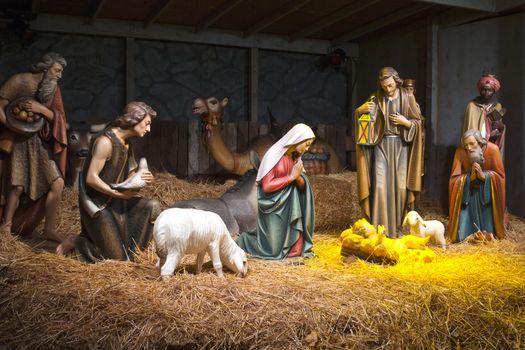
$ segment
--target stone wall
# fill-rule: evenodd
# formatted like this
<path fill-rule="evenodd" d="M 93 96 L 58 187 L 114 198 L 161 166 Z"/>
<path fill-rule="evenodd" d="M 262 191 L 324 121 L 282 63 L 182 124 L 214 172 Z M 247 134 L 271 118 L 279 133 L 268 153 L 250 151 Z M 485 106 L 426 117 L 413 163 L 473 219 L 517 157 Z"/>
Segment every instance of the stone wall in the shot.
<path fill-rule="evenodd" d="M 133 44 L 135 75 L 133 98 L 152 104 L 161 119 L 183 122 L 196 118 L 191 114 L 191 102 L 199 96 L 229 97 L 229 102 L 225 112 L 225 120 L 229 122 L 248 120 L 249 102 L 249 49 L 136 39 Z M 0 81 L 5 81 L 11 74 L 25 70 L 45 52 L 55 51 L 60 53 L 69 61 L 61 83 L 68 119 L 73 122 L 99 123 L 112 120 L 126 103 L 126 39 L 47 33 L 37 33 L 36 39 L 30 44 L 22 45 L 20 39 L 3 30 L 1 34 Z M 346 106 L 346 74 L 331 67 L 319 67 L 319 55 L 299 54 L 259 50 L 259 122 L 268 122 L 268 106 L 281 123 L 303 121 L 310 124 L 344 123 Z"/>
<path fill-rule="evenodd" d="M 265 122 L 268 117 L 267 107 L 269 107 L 280 123 L 300 121 L 312 124 L 344 124 L 346 115 L 346 77 L 342 69 L 338 71 L 331 66 L 320 65 L 320 55 L 295 54 L 261 50 L 259 56 L 259 120 Z"/>
<path fill-rule="evenodd" d="M 24 44 L 16 37 L 12 36 L 9 32 L 3 31 L 1 35 L 0 68 L 0 82 L 4 81 L 15 73 L 25 71 L 46 52 L 54 51 L 63 55 L 68 63 L 60 83 L 67 116 L 70 122 L 100 123 L 113 119 L 122 108 L 125 101 L 125 78 L 124 74 L 125 60 L 125 42 L 121 39 L 47 33 L 39 33 L 31 44 Z"/>
<path fill-rule="evenodd" d="M 247 111 L 248 53 L 246 49 L 168 42 L 145 40 L 136 40 L 135 51 L 135 73 L 136 99 L 143 100 L 155 108 L 162 119 L 181 121 L 186 121 L 195 117 L 191 115 L 191 105 L 194 99 L 199 96 L 215 96 L 219 98 L 228 97 L 229 101 L 225 116 L 226 121 L 234 122 L 247 119 Z"/>

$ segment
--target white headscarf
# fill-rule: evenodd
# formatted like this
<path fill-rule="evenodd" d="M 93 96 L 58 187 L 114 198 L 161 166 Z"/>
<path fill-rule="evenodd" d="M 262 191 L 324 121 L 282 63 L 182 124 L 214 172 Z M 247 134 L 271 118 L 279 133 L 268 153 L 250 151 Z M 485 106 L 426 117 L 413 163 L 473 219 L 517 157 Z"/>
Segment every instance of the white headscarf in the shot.
<path fill-rule="evenodd" d="M 300 123 L 291 128 L 286 134 L 267 150 L 262 160 L 258 170 L 256 181 L 260 181 L 265 175 L 273 169 L 273 168 L 285 154 L 290 146 L 298 144 L 309 139 L 315 138 L 315 135 L 310 127 L 304 124 Z"/>

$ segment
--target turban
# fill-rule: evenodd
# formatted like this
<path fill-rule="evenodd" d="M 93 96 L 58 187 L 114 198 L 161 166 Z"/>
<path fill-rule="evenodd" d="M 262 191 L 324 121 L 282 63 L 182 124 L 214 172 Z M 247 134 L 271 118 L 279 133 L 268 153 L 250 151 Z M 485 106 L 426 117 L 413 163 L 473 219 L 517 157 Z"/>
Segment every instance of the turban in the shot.
<path fill-rule="evenodd" d="M 484 85 L 490 85 L 494 90 L 494 92 L 498 92 L 501 86 L 500 87 L 500 82 L 494 76 L 490 75 L 486 76 L 482 76 L 478 82 L 477 85 L 478 91 L 480 91 Z"/>

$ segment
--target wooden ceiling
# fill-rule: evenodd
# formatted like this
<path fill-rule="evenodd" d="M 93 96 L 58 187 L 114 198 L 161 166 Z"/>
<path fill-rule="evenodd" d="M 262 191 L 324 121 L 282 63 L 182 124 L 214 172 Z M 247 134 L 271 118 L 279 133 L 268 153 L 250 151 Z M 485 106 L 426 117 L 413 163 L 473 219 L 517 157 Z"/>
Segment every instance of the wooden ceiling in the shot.
<path fill-rule="evenodd" d="M 498 16 L 524 10 L 525 1 L 511 0 L 318 0 L 0 0 L 0 16 L 8 19 L 17 17 L 32 19 L 53 15 L 82 18 L 92 25 L 96 25 L 97 21 L 113 20 L 140 23 L 143 29 L 157 25 L 168 25 L 185 29 L 197 34 L 204 35 L 210 31 L 224 31 L 242 38 L 249 38 L 261 35 L 267 35 L 282 38 L 291 43 L 301 40 L 320 40 L 336 45 L 350 42 L 357 43 L 368 36 L 429 18 L 437 19 L 446 25 L 466 22 L 482 18 Z"/>

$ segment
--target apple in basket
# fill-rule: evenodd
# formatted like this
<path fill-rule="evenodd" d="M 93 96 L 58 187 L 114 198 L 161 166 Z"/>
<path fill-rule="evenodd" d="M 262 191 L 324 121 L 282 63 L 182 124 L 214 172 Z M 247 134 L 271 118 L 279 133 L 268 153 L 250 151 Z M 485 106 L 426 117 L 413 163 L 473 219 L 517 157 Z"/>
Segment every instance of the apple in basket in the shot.
<path fill-rule="evenodd" d="M 21 103 L 14 107 L 13 107 L 12 111 L 15 118 L 22 121 L 29 123 L 33 123 L 38 121 L 41 119 L 41 115 L 37 113 L 31 112 L 33 111 L 28 111 L 23 108 Z"/>

